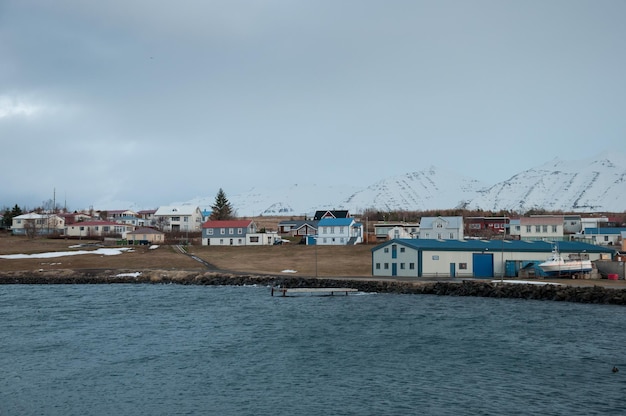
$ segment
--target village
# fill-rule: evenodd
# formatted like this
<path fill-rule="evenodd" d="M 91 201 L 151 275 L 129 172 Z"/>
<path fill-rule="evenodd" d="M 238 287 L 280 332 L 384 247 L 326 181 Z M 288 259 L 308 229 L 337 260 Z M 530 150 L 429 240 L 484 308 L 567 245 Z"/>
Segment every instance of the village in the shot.
<path fill-rule="evenodd" d="M 543 278 L 556 273 L 543 270 L 539 265 L 556 252 L 565 259 L 581 259 L 593 263 L 591 270 L 556 270 L 559 275 L 587 279 L 624 279 L 624 254 L 626 250 L 626 228 L 619 218 L 602 215 L 597 216 L 543 214 L 511 218 L 507 216 L 424 216 L 417 222 L 378 220 L 352 214 L 346 210 L 319 210 L 309 217 L 294 218 L 274 217 L 211 219 L 211 210 L 185 204 L 163 206 L 153 210 L 122 210 L 66 212 L 30 212 L 12 217 L 10 231 L 13 236 L 100 240 L 106 245 L 160 245 L 164 244 L 237 247 L 294 244 L 310 246 L 338 246 L 371 245 L 371 275 L 377 277 L 431 278 L 445 276 L 463 278 Z"/>

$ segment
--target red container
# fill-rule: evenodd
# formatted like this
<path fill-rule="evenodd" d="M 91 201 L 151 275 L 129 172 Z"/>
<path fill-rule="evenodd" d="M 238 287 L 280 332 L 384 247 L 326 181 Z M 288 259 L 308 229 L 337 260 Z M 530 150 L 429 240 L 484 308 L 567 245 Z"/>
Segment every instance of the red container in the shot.
<path fill-rule="evenodd" d="M 608 280 L 618 280 L 618 274 L 608 274 L 607 276 Z"/>

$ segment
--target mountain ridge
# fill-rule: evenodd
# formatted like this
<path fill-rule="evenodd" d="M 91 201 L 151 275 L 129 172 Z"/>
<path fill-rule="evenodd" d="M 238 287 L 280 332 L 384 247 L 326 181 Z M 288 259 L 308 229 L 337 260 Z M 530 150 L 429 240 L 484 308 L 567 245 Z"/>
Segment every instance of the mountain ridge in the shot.
<path fill-rule="evenodd" d="M 539 166 L 525 170 L 503 181 L 490 185 L 465 175 L 433 166 L 422 170 L 385 178 L 365 187 L 346 185 L 293 184 L 287 187 L 266 189 L 256 187 L 228 198 L 239 216 L 273 215 L 278 216 L 311 216 L 316 210 L 331 209 L 346 209 L 353 213 L 359 213 L 367 209 L 375 209 L 383 211 L 412 211 L 463 208 L 492 211 L 507 210 L 523 213 L 532 209 L 559 210 L 569 212 L 621 212 L 626 210 L 626 156 L 617 152 L 604 152 L 596 156 L 576 161 L 568 161 L 555 158 Z M 214 197 L 203 197 L 186 202 L 209 208 L 214 202 Z"/>

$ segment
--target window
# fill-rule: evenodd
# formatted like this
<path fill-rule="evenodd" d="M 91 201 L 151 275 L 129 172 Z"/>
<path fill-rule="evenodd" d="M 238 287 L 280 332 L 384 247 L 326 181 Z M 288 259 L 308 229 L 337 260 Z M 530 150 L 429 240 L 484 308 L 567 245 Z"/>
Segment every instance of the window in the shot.
<path fill-rule="evenodd" d="M 545 234 L 546 233 L 548 232 L 548 227 L 547 225 L 543 225 L 542 230 Z"/>
<path fill-rule="evenodd" d="M 186 222 L 188 222 L 189 218 L 190 217 L 185 216 L 184 218 L 183 216 L 183 221 Z"/>
<path fill-rule="evenodd" d="M 242 238 L 238 239 L 238 244 L 241 245 L 243 244 L 243 240 L 241 239 Z"/>
<path fill-rule="evenodd" d="M 258 243 L 259 241 L 259 237 L 257 236 L 251 236 L 250 238 L 250 242 L 253 243 Z"/>
<path fill-rule="evenodd" d="M 330 227 L 330 233 L 333 234 L 335 233 L 335 227 L 333 226 L 334 227 Z"/>
<path fill-rule="evenodd" d="M 228 230 L 229 235 L 235 234 L 234 233 L 234 228 L 229 228 L 229 232 Z"/>
<path fill-rule="evenodd" d="M 220 241 L 220 245 L 223 245 L 224 244 L 224 240 L 222 239 L 218 240 Z"/>
<path fill-rule="evenodd" d="M 238 229 L 237 233 L 240 234 L 244 233 L 243 232 L 242 228 L 238 228 Z"/>
<path fill-rule="evenodd" d="M 437 234 L 437 239 L 441 239 L 440 240 L 442 239 L 442 234 L 440 233 Z"/>
<path fill-rule="evenodd" d="M 554 225 L 552 227 L 552 232 L 555 233 L 557 232 L 557 227 L 558 226 Z"/>
<path fill-rule="evenodd" d="M 436 228 L 443 228 L 443 224 L 441 223 L 437 223 L 436 226 Z"/>
<path fill-rule="evenodd" d="M 225 228 L 220 228 L 220 234 L 223 235 L 225 234 Z"/>
<path fill-rule="evenodd" d="M 516 225 L 515 228 L 515 230 L 519 232 L 521 227 L 518 225 Z"/>
<path fill-rule="evenodd" d="M 389 252 L 389 248 L 387 247 L 384 248 L 384 253 L 388 253 Z"/>
<path fill-rule="evenodd" d="M 467 268 L 467 263 L 459 263 L 459 269 L 462 270 L 466 270 Z"/>
<path fill-rule="evenodd" d="M 452 239 L 456 238 L 454 237 L 454 233 L 450 233 L 450 237 L 448 238 Z"/>
<path fill-rule="evenodd" d="M 541 231 L 541 226 L 537 225 L 535 227 L 535 231 L 536 233 L 540 233 Z"/>
<path fill-rule="evenodd" d="M 178 222 L 180 221 L 180 217 L 171 217 L 171 221 Z"/>
<path fill-rule="evenodd" d="M 607 235 L 605 236 L 604 237 L 604 241 L 607 242 L 609 241 L 609 236 Z"/>
<path fill-rule="evenodd" d="M 471 229 L 480 229 L 481 227 L 481 225 L 479 224 L 470 224 L 469 227 Z"/>
<path fill-rule="evenodd" d="M 410 264 L 409 262 L 409 269 L 414 270 L 415 268 L 415 263 L 411 262 Z"/>
<path fill-rule="evenodd" d="M 380 270 L 380 263 L 376 263 L 375 266 L 376 269 L 379 270 Z"/>
<path fill-rule="evenodd" d="M 432 260 L 436 260 L 435 261 L 439 260 L 439 256 L 437 255 L 433 255 L 432 258 Z"/>
<path fill-rule="evenodd" d="M 430 238 L 428 237 L 430 237 L 428 232 L 425 233 L 425 238 L 428 239 Z"/>
<path fill-rule="evenodd" d="M 401 253 L 404 253 L 405 251 L 405 247 L 401 247 L 400 250 Z"/>
<path fill-rule="evenodd" d="M 389 263 L 384 263 L 384 269 L 387 270 L 389 269 Z"/>
<path fill-rule="evenodd" d="M 526 232 L 529 233 L 531 232 L 531 227 L 532 226 L 528 225 L 526 227 Z"/>
<path fill-rule="evenodd" d="M 210 229 L 207 229 L 207 235 L 213 235 L 214 230 L 212 228 L 208 228 Z"/>
<path fill-rule="evenodd" d="M 405 268 L 405 263 L 400 263 L 400 269 L 404 270 Z"/>

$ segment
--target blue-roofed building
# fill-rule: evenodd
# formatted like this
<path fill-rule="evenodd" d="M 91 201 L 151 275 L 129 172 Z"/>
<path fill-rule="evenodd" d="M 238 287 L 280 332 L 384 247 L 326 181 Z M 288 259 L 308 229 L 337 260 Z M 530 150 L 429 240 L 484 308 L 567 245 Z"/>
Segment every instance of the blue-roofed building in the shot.
<path fill-rule="evenodd" d="M 318 234 L 316 240 L 316 244 L 323 245 L 352 245 L 362 243 L 363 239 L 363 224 L 358 222 L 353 218 L 323 218 L 318 223 Z"/>
<path fill-rule="evenodd" d="M 394 239 L 372 248 L 372 276 L 425 277 L 448 277 L 472 278 L 517 277 L 520 270 L 545 261 L 550 255 L 554 247 L 554 243 L 543 241 L 489 240 L 444 240 L 422 239 Z M 581 242 L 559 241 L 556 247 L 565 258 L 570 255 L 587 257 L 591 260 L 611 259 L 616 252 L 610 248 Z"/>
<path fill-rule="evenodd" d="M 626 231 L 626 228 L 622 227 L 589 227 L 584 229 L 584 235 L 576 235 L 576 239 L 583 239 L 594 244 L 617 246 L 621 246 L 621 233 Z"/>

